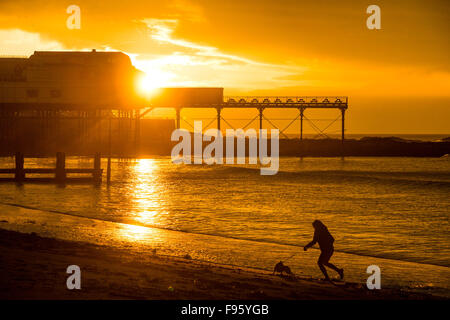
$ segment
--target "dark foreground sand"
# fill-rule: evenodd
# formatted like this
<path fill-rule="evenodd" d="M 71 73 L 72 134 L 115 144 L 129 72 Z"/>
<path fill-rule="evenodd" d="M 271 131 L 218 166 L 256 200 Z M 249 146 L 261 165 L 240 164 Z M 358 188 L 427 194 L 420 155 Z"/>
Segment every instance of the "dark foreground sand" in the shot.
<path fill-rule="evenodd" d="M 34 234 L 24 234 L 10 231 L 0 230 L 0 299 L 7 299 L 429 299 L 434 297 L 427 295 L 407 293 L 397 289 L 386 289 L 370 291 L 360 284 L 350 284 L 337 286 L 315 279 L 288 279 L 272 275 L 268 272 L 224 266 L 182 258 L 159 256 L 157 252 L 145 256 L 134 254 L 130 251 L 77 242 L 64 241 L 40 237 Z M 67 290 L 66 285 L 66 268 L 73 264 L 80 266 L 82 274 L 81 290 Z"/>

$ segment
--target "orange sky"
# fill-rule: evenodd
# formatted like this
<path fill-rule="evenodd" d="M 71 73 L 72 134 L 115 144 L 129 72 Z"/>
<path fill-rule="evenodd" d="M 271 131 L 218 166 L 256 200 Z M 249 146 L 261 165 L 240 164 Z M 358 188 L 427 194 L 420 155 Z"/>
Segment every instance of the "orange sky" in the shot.
<path fill-rule="evenodd" d="M 163 86 L 224 86 L 226 95 L 346 95 L 350 97 L 347 128 L 349 133 L 450 133 L 450 83 L 449 38 L 450 5 L 448 1 L 311 1 L 289 0 L 272 1 L 256 0 L 225 1 L 207 0 L 131 1 L 113 0 L 109 1 L 77 0 L 64 1 L 0 0 L 0 54 L 13 55 L 30 55 L 35 50 L 79 50 L 92 48 L 124 51 L 132 57 L 134 65 L 148 73 L 151 83 Z M 380 5 L 382 30 L 367 30 L 365 22 L 367 16 L 366 9 L 369 4 Z M 76 3 L 81 9 L 81 30 L 66 29 L 66 7 Z M 324 118 L 333 118 L 334 114 L 323 114 Z M 156 111 L 155 116 L 166 115 Z"/>

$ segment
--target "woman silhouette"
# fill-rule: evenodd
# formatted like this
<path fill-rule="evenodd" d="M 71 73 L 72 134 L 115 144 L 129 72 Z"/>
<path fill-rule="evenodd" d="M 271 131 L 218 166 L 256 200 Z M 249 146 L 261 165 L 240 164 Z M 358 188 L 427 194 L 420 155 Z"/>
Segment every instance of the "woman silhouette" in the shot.
<path fill-rule="evenodd" d="M 344 277 L 344 269 L 340 269 L 331 263 L 329 261 L 334 252 L 334 248 L 333 243 L 334 243 L 334 239 L 330 233 L 325 225 L 319 220 L 315 220 L 312 224 L 315 230 L 313 240 L 304 247 L 304 251 L 313 246 L 318 241 L 321 253 L 317 262 L 320 269 L 324 275 L 326 280 L 331 281 L 324 266 L 326 266 L 336 271 L 339 275 L 342 280 Z"/>

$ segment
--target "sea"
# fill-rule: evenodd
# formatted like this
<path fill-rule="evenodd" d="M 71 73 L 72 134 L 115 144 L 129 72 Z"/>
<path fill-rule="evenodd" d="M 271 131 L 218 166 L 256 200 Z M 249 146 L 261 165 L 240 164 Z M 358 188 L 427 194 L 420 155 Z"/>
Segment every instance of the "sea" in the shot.
<path fill-rule="evenodd" d="M 27 183 L 20 185 L 10 182 L 0 183 L 0 228 L 62 239 L 80 241 L 121 248 L 143 255 L 154 254 L 183 257 L 227 266 L 271 272 L 277 262 L 282 261 L 301 277 L 315 279 L 322 277 L 316 263 L 319 253 L 316 247 L 305 252 L 303 248 L 313 237 L 312 221 L 319 219 L 326 225 L 335 239 L 335 252 L 330 261 L 345 269 L 345 280 L 365 285 L 370 274 L 366 272 L 369 266 L 376 265 L 380 267 L 382 288 L 398 288 L 409 291 L 427 292 L 450 298 L 450 158 L 366 157 L 326 158 L 281 158 L 279 172 L 272 176 L 262 176 L 257 165 L 201 165 L 173 164 L 170 157 L 154 157 L 142 159 L 113 159 L 111 184 L 103 183 L 99 186 L 88 184 L 70 184 L 63 186 L 52 184 Z M 25 167 L 54 167 L 56 161 L 51 158 L 26 158 Z M 93 167 L 93 159 L 82 157 L 68 157 L 66 167 Z M 14 167 L 14 158 L 0 158 L 0 168 Z M 330 270 L 331 277 L 338 276 Z M 101 166 L 106 168 L 106 159 Z"/>

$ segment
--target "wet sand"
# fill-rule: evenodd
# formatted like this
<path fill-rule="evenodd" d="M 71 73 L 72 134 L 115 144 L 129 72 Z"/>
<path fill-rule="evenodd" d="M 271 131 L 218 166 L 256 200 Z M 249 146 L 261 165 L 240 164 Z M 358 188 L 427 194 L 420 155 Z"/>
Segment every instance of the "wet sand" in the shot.
<path fill-rule="evenodd" d="M 314 300 L 325 299 L 433 299 L 433 296 L 406 292 L 399 289 L 384 289 L 371 291 L 365 288 L 365 284 L 347 283 L 339 283 L 335 285 L 315 279 L 298 278 L 292 279 L 273 275 L 269 272 L 249 269 L 243 269 L 193 260 L 188 257 L 179 258 L 159 255 L 158 252 L 150 252 L 144 256 L 136 254 L 129 250 L 119 249 L 79 242 L 66 241 L 41 237 L 34 234 L 25 234 L 12 231 L 0 230 L 0 299 L 207 299 L 310 299 Z M 67 274 L 65 268 L 74 264 L 81 268 L 81 290 L 67 290 L 66 285 Z"/>

